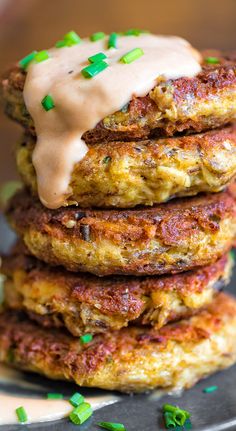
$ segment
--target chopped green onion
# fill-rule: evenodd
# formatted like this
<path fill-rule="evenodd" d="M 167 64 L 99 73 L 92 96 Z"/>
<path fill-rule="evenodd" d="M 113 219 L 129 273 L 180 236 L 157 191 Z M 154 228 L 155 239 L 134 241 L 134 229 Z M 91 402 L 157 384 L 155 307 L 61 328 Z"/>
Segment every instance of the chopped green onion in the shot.
<path fill-rule="evenodd" d="M 18 418 L 18 420 L 20 423 L 24 423 L 28 421 L 27 413 L 26 412 L 24 408 L 24 407 L 21 406 L 16 409 L 16 414 Z"/>
<path fill-rule="evenodd" d="M 183 426 L 187 418 L 183 410 L 179 409 L 177 409 L 172 413 L 173 417 L 174 420 L 177 425 Z"/>
<path fill-rule="evenodd" d="M 186 419 L 191 417 L 189 416 L 191 416 L 189 412 L 179 408 L 179 407 L 174 405 L 168 404 L 164 404 L 163 407 L 163 411 L 166 412 L 174 413 L 176 410 L 179 411 L 183 412 L 185 415 Z"/>
<path fill-rule="evenodd" d="M 46 112 L 47 111 L 48 111 L 54 108 L 55 106 L 53 99 L 50 95 L 46 95 L 42 101 L 41 102 L 42 105 Z"/>
<path fill-rule="evenodd" d="M 72 422 L 77 425 L 81 425 L 82 424 L 90 418 L 93 412 L 90 404 L 88 403 L 83 403 L 78 406 L 70 413 L 69 417 Z"/>
<path fill-rule="evenodd" d="M 136 48 L 130 51 L 126 54 L 120 58 L 120 61 L 126 64 L 128 64 L 136 60 L 141 57 L 144 53 L 142 49 L 140 48 Z"/>
<path fill-rule="evenodd" d="M 219 63 L 219 59 L 216 57 L 207 57 L 203 60 L 207 63 L 210 64 L 215 64 Z"/>
<path fill-rule="evenodd" d="M 102 39 L 105 37 L 105 33 L 103 32 L 95 32 L 97 33 L 93 33 L 90 37 L 90 40 L 94 42 Z"/>
<path fill-rule="evenodd" d="M 150 32 L 146 30 L 136 29 L 130 29 L 126 31 L 125 30 L 124 35 L 129 36 L 139 36 L 141 34 L 146 33 L 150 33 Z"/>
<path fill-rule="evenodd" d="M 203 390 L 204 393 L 210 393 L 215 391 L 218 390 L 218 386 L 209 386 L 211 387 L 207 387 L 204 389 Z"/>
<path fill-rule="evenodd" d="M 230 257 L 233 261 L 236 260 L 236 254 L 235 250 L 232 249 L 229 253 Z"/>
<path fill-rule="evenodd" d="M 63 394 L 59 393 L 48 393 L 47 395 L 47 399 L 61 399 L 65 398 L 63 396 Z"/>
<path fill-rule="evenodd" d="M 35 56 L 37 53 L 37 51 L 34 51 L 32 52 L 19 61 L 19 65 L 22 69 L 26 70 L 29 65 L 32 61 L 33 59 L 34 61 Z"/>
<path fill-rule="evenodd" d="M 91 334 L 86 334 L 82 336 L 80 336 L 80 341 L 82 344 L 86 344 L 92 341 L 93 337 L 93 335 Z"/>
<path fill-rule="evenodd" d="M 165 424 L 167 429 L 172 429 L 176 428 L 176 424 L 173 418 L 173 417 L 172 413 L 169 412 L 165 412 L 164 415 Z"/>
<path fill-rule="evenodd" d="M 67 46 L 67 42 L 64 40 L 60 40 L 56 42 L 55 45 L 56 48 L 59 48 Z"/>
<path fill-rule="evenodd" d="M 102 61 L 96 63 L 94 63 L 84 68 L 81 72 L 85 78 L 91 78 L 95 76 L 101 72 L 108 67 L 108 64 L 106 62 Z"/>
<path fill-rule="evenodd" d="M 104 422 L 101 422 L 97 423 L 97 425 L 102 428 L 112 431 L 126 431 L 126 429 L 124 425 L 120 423 Z"/>
<path fill-rule="evenodd" d="M 64 38 L 63 38 L 66 43 L 66 46 L 70 46 L 75 45 L 81 43 L 81 39 L 78 34 L 74 31 L 71 31 L 64 35 Z"/>
<path fill-rule="evenodd" d="M 49 57 L 49 55 L 47 51 L 45 50 L 44 50 L 37 52 L 35 55 L 34 60 L 37 62 L 41 62 L 48 59 Z"/>
<path fill-rule="evenodd" d="M 117 41 L 118 37 L 117 33 L 114 33 L 114 32 L 110 34 L 108 41 L 108 46 L 109 50 L 111 48 L 117 48 Z"/>
<path fill-rule="evenodd" d="M 94 63 L 99 62 L 105 59 L 106 58 L 108 57 L 103 53 L 101 52 L 99 53 L 98 53 L 88 58 L 88 59 L 90 63 Z"/>
<path fill-rule="evenodd" d="M 84 403 L 84 397 L 79 393 L 77 392 L 72 395 L 72 396 L 69 400 L 69 401 L 73 407 L 77 407 L 81 404 Z"/>

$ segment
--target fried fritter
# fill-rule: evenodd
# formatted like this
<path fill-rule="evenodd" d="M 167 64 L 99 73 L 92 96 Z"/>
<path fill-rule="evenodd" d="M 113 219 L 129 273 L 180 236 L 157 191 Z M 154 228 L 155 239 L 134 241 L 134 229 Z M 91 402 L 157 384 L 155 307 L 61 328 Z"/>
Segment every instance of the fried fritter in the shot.
<path fill-rule="evenodd" d="M 91 145 L 87 154 L 80 162 L 76 164 L 73 170 L 69 187 L 70 191 L 69 197 L 65 199 L 64 205 L 76 203 L 83 207 L 112 207 L 129 208 L 140 204 L 147 205 L 163 202 L 173 197 L 195 195 L 200 192 L 217 192 L 223 189 L 232 179 L 236 173 L 236 126 L 190 136 L 133 142 L 113 142 Z M 18 146 L 17 151 L 17 166 L 24 183 L 37 195 L 37 183 L 35 171 L 32 162 L 32 155 L 35 145 L 35 139 L 26 134 Z"/>
<path fill-rule="evenodd" d="M 236 359 L 236 300 L 220 292 L 210 305 L 193 317 L 185 319 L 173 324 L 169 324 L 158 330 L 141 327 L 131 327 L 95 336 L 90 343 L 82 345 L 79 339 L 72 336 L 60 329 L 46 330 L 19 313 L 13 312 L 3 312 L 0 316 L 0 361 L 4 362 L 21 369 L 41 373 L 52 379 L 63 379 L 75 381 L 78 385 L 130 392 L 139 392 L 159 387 L 178 390 L 191 387 L 200 379 L 216 371 L 232 365 Z"/>
<path fill-rule="evenodd" d="M 141 278 L 116 276 L 101 278 L 87 274 L 75 274 L 59 268 L 52 268 L 31 257 L 22 255 L 4 257 L 2 271 L 7 277 L 4 288 L 5 306 L 13 309 L 26 311 L 32 319 L 36 320 L 45 327 L 65 327 L 75 336 L 79 336 L 86 332 L 97 333 L 120 329 L 130 323 L 154 325 L 158 330 L 168 322 L 192 315 L 200 308 L 209 304 L 217 294 L 217 290 L 229 282 L 232 266 L 232 257 L 225 255 L 216 263 L 191 272 L 186 272 L 177 275 Z"/>
<path fill-rule="evenodd" d="M 155 136 L 166 135 L 171 136 L 176 133 L 185 131 L 198 132 L 222 126 L 236 119 L 236 73 L 235 52 L 225 54 L 218 52 L 219 64 L 213 64 L 203 63 L 201 72 L 194 78 L 179 78 L 175 80 L 165 80 L 161 78 L 154 89 L 145 97 L 133 98 L 129 104 L 119 111 L 107 117 L 92 130 L 85 133 L 83 137 L 87 144 L 107 141 L 144 139 Z M 26 73 L 16 65 L 3 77 L 1 87 L 2 96 L 6 114 L 21 124 L 35 134 L 33 122 L 24 104 L 23 93 Z M 203 53 L 204 58 L 212 53 Z"/>
<path fill-rule="evenodd" d="M 231 248 L 236 232 L 236 213 L 235 186 L 231 185 L 227 191 L 214 194 L 200 195 L 194 198 L 178 199 L 155 207 L 124 210 L 83 210 L 77 207 L 60 208 L 56 210 L 47 209 L 37 200 L 33 198 L 24 190 L 15 195 L 8 206 L 7 215 L 12 226 L 22 238 L 31 254 L 52 265 L 61 265 L 72 271 L 90 272 L 99 275 L 119 274 L 140 275 L 150 275 L 181 272 L 214 262 Z"/>

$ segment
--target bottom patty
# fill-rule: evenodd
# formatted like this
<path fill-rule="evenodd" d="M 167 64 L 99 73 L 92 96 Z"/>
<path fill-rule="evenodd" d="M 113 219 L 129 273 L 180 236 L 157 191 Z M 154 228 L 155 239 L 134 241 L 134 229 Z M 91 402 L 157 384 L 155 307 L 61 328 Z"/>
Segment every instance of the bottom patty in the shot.
<path fill-rule="evenodd" d="M 215 263 L 200 269 L 175 275 L 143 278 L 115 276 L 100 278 L 92 275 L 71 273 L 61 268 L 52 268 L 34 258 L 20 254 L 16 254 L 3 259 L 2 273 L 7 276 L 5 283 L 5 306 L 18 310 L 25 310 L 32 319 L 36 320 L 45 327 L 66 327 L 73 335 L 78 336 L 86 332 L 95 333 L 101 333 L 110 330 L 116 330 L 126 326 L 131 322 L 141 324 L 152 324 L 157 329 L 163 326 L 168 322 L 192 315 L 200 308 L 209 304 L 217 293 L 217 290 L 227 284 L 230 278 L 233 260 L 230 256 L 225 255 Z"/>
<path fill-rule="evenodd" d="M 52 265 L 61 265 L 72 271 L 88 272 L 101 276 L 113 274 L 136 275 L 158 275 L 168 273 L 175 273 L 190 270 L 198 266 L 203 266 L 214 262 L 230 249 L 236 234 L 236 201 L 235 197 L 236 187 L 233 183 L 228 190 L 215 194 L 200 195 L 194 198 L 177 199 L 165 204 L 149 208 L 144 207 L 127 210 L 108 210 L 94 209 L 82 210 L 75 206 L 54 210 L 50 210 L 42 206 L 38 200 L 33 198 L 25 190 L 21 191 L 12 198 L 7 211 L 7 215 L 11 224 L 23 240 L 32 255 Z"/>
<path fill-rule="evenodd" d="M 178 390 L 191 387 L 200 379 L 218 370 L 232 365 L 236 359 L 236 300 L 220 292 L 208 307 L 189 319 L 185 319 L 173 324 L 169 324 L 158 330 L 141 327 L 131 327 L 95 336 L 90 343 L 82 345 L 79 339 L 57 329 L 48 330 L 31 321 L 22 314 L 7 311 L 0 314 L 0 361 L 21 369 L 41 373 L 53 379 L 62 379 L 75 381 L 78 385 L 131 392 L 138 392 L 160 387 Z"/>

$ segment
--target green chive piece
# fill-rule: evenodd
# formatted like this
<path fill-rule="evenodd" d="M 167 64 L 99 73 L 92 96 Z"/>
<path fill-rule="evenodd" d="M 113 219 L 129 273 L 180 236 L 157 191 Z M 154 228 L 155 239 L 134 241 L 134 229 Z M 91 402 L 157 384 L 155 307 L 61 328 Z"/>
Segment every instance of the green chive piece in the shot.
<path fill-rule="evenodd" d="M 88 58 L 88 59 L 90 63 L 94 63 L 99 62 L 107 58 L 107 57 L 104 53 L 100 52 L 101 53 L 98 53 Z"/>
<path fill-rule="evenodd" d="M 165 412 L 164 415 L 165 424 L 167 429 L 172 429 L 176 428 L 176 424 L 173 418 L 173 417 L 172 413 L 169 412 Z"/>
<path fill-rule="evenodd" d="M 181 409 L 177 406 L 169 404 L 164 404 L 163 407 L 163 412 L 169 412 L 173 414 L 174 412 L 179 411 L 183 412 L 185 415 L 186 419 L 190 418 L 191 415 L 188 411 Z"/>
<path fill-rule="evenodd" d="M 130 29 L 126 31 L 123 34 L 127 36 L 139 36 L 140 34 L 149 33 L 151 33 L 147 30 L 135 29 Z"/>
<path fill-rule="evenodd" d="M 106 62 L 102 61 L 96 63 L 94 63 L 84 68 L 81 72 L 85 78 L 91 78 L 95 76 L 104 70 L 108 67 L 108 64 Z"/>
<path fill-rule="evenodd" d="M 72 396 L 69 400 L 70 404 L 74 407 L 78 407 L 80 404 L 84 403 L 84 397 L 79 393 L 77 392 L 72 395 Z"/>
<path fill-rule="evenodd" d="M 52 96 L 48 95 L 47 94 L 41 102 L 42 105 L 46 112 L 47 111 L 48 111 L 54 108 L 55 106 Z"/>
<path fill-rule="evenodd" d="M 231 259 L 234 261 L 236 260 L 236 254 L 235 250 L 231 250 L 229 253 Z"/>
<path fill-rule="evenodd" d="M 67 44 L 65 40 L 60 40 L 56 42 L 55 45 L 56 48 L 59 48 L 67 46 Z"/>
<path fill-rule="evenodd" d="M 93 42 L 103 39 L 105 37 L 105 33 L 103 32 L 95 32 L 97 33 L 93 33 L 90 37 L 90 40 Z"/>
<path fill-rule="evenodd" d="M 70 46 L 75 45 L 81 43 L 81 39 L 78 34 L 74 31 L 71 31 L 64 35 L 64 38 L 63 38 L 66 43 L 66 46 Z"/>
<path fill-rule="evenodd" d="M 48 393 L 47 395 L 47 399 L 62 399 L 64 398 L 63 394 L 59 393 Z"/>
<path fill-rule="evenodd" d="M 218 386 L 209 386 L 211 387 L 207 387 L 203 389 L 203 392 L 206 393 L 211 393 L 217 390 L 218 390 Z"/>
<path fill-rule="evenodd" d="M 141 57 L 144 53 L 142 49 L 140 48 L 136 48 L 130 51 L 119 59 L 123 63 L 128 64 L 136 60 Z"/>
<path fill-rule="evenodd" d="M 82 336 L 80 336 L 80 340 L 81 344 L 86 344 L 92 341 L 93 337 L 93 335 L 88 333 L 89 334 L 86 334 Z"/>
<path fill-rule="evenodd" d="M 19 65 L 22 69 L 26 70 L 29 65 L 32 61 L 33 59 L 34 61 L 35 56 L 37 53 L 37 51 L 34 51 L 32 52 L 19 61 Z"/>
<path fill-rule="evenodd" d="M 114 33 L 114 32 L 110 34 L 108 41 L 108 46 L 109 50 L 111 48 L 117 48 L 117 41 L 118 37 L 117 33 Z"/>
<path fill-rule="evenodd" d="M 26 412 L 24 408 L 24 407 L 21 406 L 16 409 L 16 414 L 18 418 L 18 420 L 20 423 L 24 423 L 28 421 L 27 413 Z"/>
<path fill-rule="evenodd" d="M 78 406 L 70 413 L 69 417 L 72 422 L 77 425 L 81 425 L 82 424 L 90 418 L 93 412 L 90 404 L 88 403 L 83 403 Z"/>
<path fill-rule="evenodd" d="M 183 426 L 186 420 L 187 419 L 185 414 L 183 410 L 179 409 L 177 409 L 171 414 L 173 415 L 173 419 L 177 425 Z"/>
<path fill-rule="evenodd" d="M 46 50 L 42 50 L 42 51 L 37 52 L 34 58 L 35 61 L 37 62 L 41 62 L 46 60 L 49 59 L 50 56 L 49 55 L 47 51 Z"/>
<path fill-rule="evenodd" d="M 104 422 L 101 422 L 97 423 L 97 425 L 102 428 L 112 431 L 126 431 L 126 429 L 124 425 L 120 423 Z"/>
<path fill-rule="evenodd" d="M 220 62 L 218 58 L 216 57 L 208 57 L 204 59 L 205 62 L 209 64 L 218 64 Z"/>

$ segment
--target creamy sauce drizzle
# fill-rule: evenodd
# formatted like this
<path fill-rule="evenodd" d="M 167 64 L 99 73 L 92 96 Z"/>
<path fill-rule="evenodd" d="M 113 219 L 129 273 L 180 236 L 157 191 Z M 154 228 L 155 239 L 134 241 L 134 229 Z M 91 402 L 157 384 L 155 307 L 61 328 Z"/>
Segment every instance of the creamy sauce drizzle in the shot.
<path fill-rule="evenodd" d="M 3 392 L 0 388 L 0 425 L 18 424 L 18 422 L 15 411 L 19 406 L 24 406 L 28 417 L 28 423 L 34 423 L 58 420 L 68 416 L 72 409 L 72 407 L 68 401 L 64 400 L 49 400 L 40 398 L 10 395 Z M 35 385 L 24 381 L 20 373 L 14 370 L 12 370 L 4 366 L 0 366 L 0 384 L 3 383 L 13 384 L 22 387 L 32 389 L 42 389 L 41 385 Z M 86 401 L 89 402 L 94 410 L 113 404 L 121 399 L 120 397 L 110 394 L 106 395 L 101 395 L 89 397 L 86 397 Z"/>
<path fill-rule="evenodd" d="M 201 56 L 185 40 L 177 37 L 159 36 L 148 34 L 143 34 L 138 37 L 134 36 L 123 36 L 118 38 L 118 49 L 107 49 L 107 38 L 96 42 L 85 39 L 80 44 L 70 47 L 49 50 L 50 59 L 36 64 L 32 63 L 29 68 L 24 89 L 24 97 L 27 108 L 34 121 L 37 135 L 37 142 L 33 155 L 33 162 L 37 176 L 39 197 L 44 205 L 53 209 L 62 205 L 66 197 L 71 193 L 69 187 L 71 174 L 75 163 L 79 162 L 86 154 L 88 149 L 85 143 L 81 138 L 85 132 L 92 129 L 105 117 L 119 110 L 135 96 L 145 96 L 155 85 L 158 77 L 163 76 L 167 79 L 175 79 L 183 76 L 192 77 L 198 74 L 201 69 L 199 62 Z M 88 64 L 88 57 L 100 52 L 106 53 L 109 67 L 92 79 L 85 79 L 80 72 Z M 130 64 L 124 64 L 118 61 L 123 55 L 135 48 L 143 48 L 144 55 Z M 42 108 L 41 101 L 48 93 L 52 96 L 55 104 L 55 108 L 47 112 Z"/>

